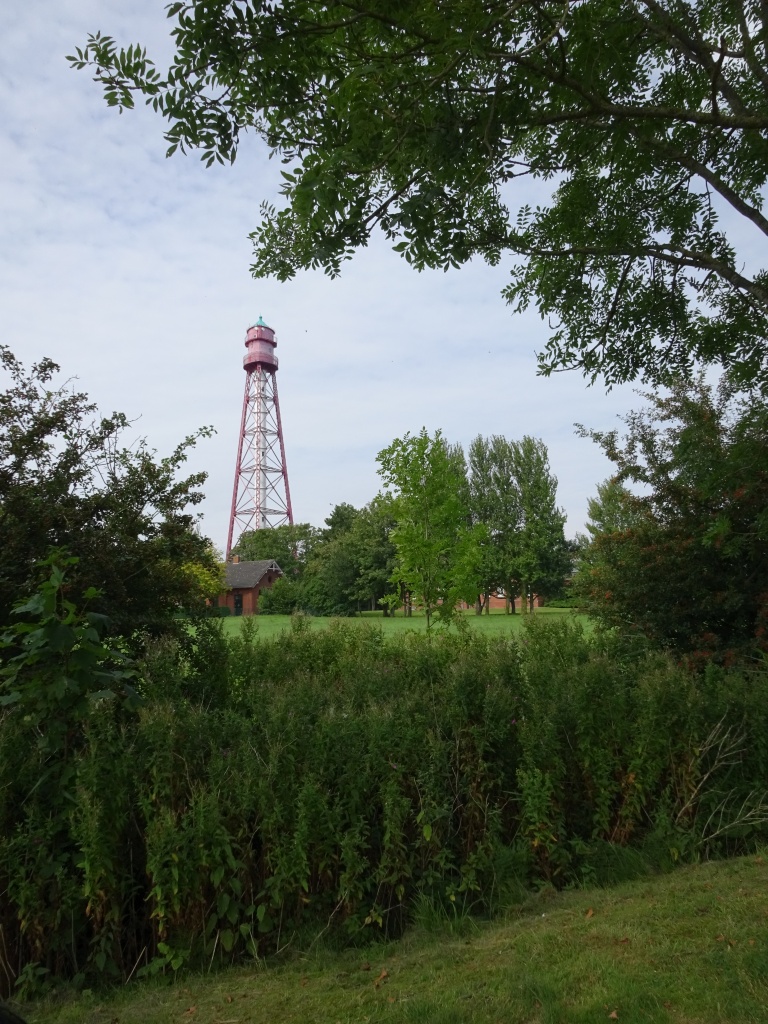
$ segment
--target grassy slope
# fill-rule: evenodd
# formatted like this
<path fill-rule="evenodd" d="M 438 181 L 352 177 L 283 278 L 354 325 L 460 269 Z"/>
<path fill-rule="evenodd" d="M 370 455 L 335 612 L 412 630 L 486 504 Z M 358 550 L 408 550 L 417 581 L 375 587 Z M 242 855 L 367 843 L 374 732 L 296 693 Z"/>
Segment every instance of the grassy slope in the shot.
<path fill-rule="evenodd" d="M 170 985 L 150 984 L 132 987 L 105 1001 L 85 996 L 75 1002 L 29 1008 L 30 1024 L 166 1024 L 183 1021 L 210 1024 L 304 1024 L 327 1021 L 360 1024 L 574 1024 L 614 1020 L 630 1024 L 745 1024 L 768 1021 L 768 863 L 761 857 L 684 868 L 671 875 L 621 885 L 611 889 L 539 894 L 505 922 L 432 932 L 416 929 L 401 942 L 337 954 L 318 950 L 276 966 L 234 970 L 210 977 L 189 977 Z"/>
<path fill-rule="evenodd" d="M 462 617 L 471 629 L 493 634 L 501 634 L 518 631 L 527 617 L 520 614 L 506 615 L 502 610 L 489 615 L 477 616 L 472 612 L 465 613 Z M 400 614 L 385 619 L 380 613 L 365 613 L 361 616 L 344 619 L 345 623 L 354 624 L 363 622 L 380 626 L 387 635 L 411 630 L 426 632 L 426 620 L 423 614 L 415 614 L 408 619 Z M 258 627 L 259 636 L 271 638 L 290 627 L 290 616 L 274 615 L 263 615 L 254 617 Z M 535 616 L 549 618 L 565 616 L 576 617 L 585 624 L 589 621 L 587 616 L 579 615 L 569 610 L 541 608 L 535 611 Z M 229 617 L 222 619 L 227 634 L 234 634 L 239 630 L 242 617 Z M 322 617 L 310 617 L 309 621 L 314 628 L 326 628 L 333 619 Z"/>

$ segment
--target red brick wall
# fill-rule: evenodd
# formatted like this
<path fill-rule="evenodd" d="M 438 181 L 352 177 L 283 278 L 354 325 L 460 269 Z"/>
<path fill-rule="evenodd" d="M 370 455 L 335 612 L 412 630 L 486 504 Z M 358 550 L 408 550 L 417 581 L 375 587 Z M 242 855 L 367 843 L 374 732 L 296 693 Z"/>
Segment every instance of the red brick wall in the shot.
<path fill-rule="evenodd" d="M 269 588 L 280 574 L 269 571 L 262 580 L 260 586 L 248 589 L 244 588 L 238 588 L 221 593 L 218 597 L 218 607 L 229 607 L 230 611 L 234 616 L 234 596 L 237 592 L 242 595 L 242 615 L 249 615 L 258 614 L 258 600 L 261 589 Z"/>
<path fill-rule="evenodd" d="M 221 607 L 229 607 L 231 614 L 235 615 L 235 594 L 240 594 L 242 597 L 242 615 L 252 615 L 258 613 L 258 605 L 259 587 L 248 589 L 238 588 L 221 593 L 218 598 L 218 605 Z"/>
<path fill-rule="evenodd" d="M 495 609 L 506 608 L 506 599 L 492 594 L 490 597 L 490 608 Z M 534 605 L 540 608 L 543 604 L 543 599 L 536 596 L 534 598 Z M 518 612 L 521 608 L 522 600 L 519 596 L 515 600 L 515 607 Z"/>

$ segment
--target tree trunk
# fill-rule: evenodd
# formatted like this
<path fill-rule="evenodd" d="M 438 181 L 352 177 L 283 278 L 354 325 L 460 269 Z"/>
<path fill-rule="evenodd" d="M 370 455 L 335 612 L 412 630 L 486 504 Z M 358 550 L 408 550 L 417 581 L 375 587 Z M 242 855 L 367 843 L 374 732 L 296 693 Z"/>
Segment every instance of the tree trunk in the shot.
<path fill-rule="evenodd" d="M 490 592 L 486 590 L 485 595 L 485 614 L 488 615 L 490 614 Z"/>
<path fill-rule="evenodd" d="M 482 612 L 483 608 L 482 595 L 478 595 L 475 602 L 475 614 L 479 616 Z"/>

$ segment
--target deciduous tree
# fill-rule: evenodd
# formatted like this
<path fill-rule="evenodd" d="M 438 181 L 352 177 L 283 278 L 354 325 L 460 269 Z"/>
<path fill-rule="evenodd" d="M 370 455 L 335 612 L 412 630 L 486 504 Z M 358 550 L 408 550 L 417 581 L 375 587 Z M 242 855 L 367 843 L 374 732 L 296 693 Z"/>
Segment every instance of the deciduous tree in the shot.
<path fill-rule="evenodd" d="M 0 346 L 0 368 L 7 384 L 0 396 L 0 623 L 7 623 L 12 605 L 42 582 L 40 565 L 52 548 L 63 549 L 78 561 L 68 569 L 67 584 L 78 597 L 91 587 L 100 591 L 92 600 L 92 610 L 109 616 L 111 631 L 128 635 L 140 628 L 171 629 L 180 608 L 202 607 L 217 572 L 216 555 L 208 540 L 200 535 L 189 509 L 201 501 L 205 473 L 178 476 L 197 437 L 208 435 L 206 429 L 182 442 L 170 456 L 161 459 L 142 441 L 128 445 L 122 441 L 129 422 L 121 413 L 102 418 L 87 396 L 55 381 L 59 366 L 45 358 L 27 371 L 6 346 Z"/>
<path fill-rule="evenodd" d="M 629 634 L 642 635 L 654 644 L 700 660 L 727 659 L 768 647 L 768 515 L 768 411 L 763 403 L 737 398 L 726 380 L 715 390 L 700 379 L 691 383 L 680 383 L 667 396 L 647 395 L 648 407 L 625 418 L 627 433 L 586 431 L 617 465 L 616 487 L 625 483 L 640 485 L 641 491 L 623 499 L 618 515 L 601 504 L 592 530 L 593 540 L 581 560 L 576 585 L 589 610 L 605 624 Z"/>
<path fill-rule="evenodd" d="M 351 541 L 351 533 L 360 513 L 355 507 L 345 502 L 336 505 L 325 521 L 325 529 L 321 530 L 317 543 L 313 547 L 305 575 L 301 607 L 313 614 L 343 616 L 354 614 L 359 606 L 356 594 L 357 568 L 354 547 Z"/>
<path fill-rule="evenodd" d="M 637 504 L 634 496 L 622 482 L 614 477 L 598 484 L 596 496 L 589 499 L 587 506 L 588 520 L 586 528 L 591 538 L 607 533 L 621 531 L 635 526 L 643 517 L 642 507 Z"/>
<path fill-rule="evenodd" d="M 393 497 L 393 509 L 397 524 L 392 536 L 398 553 L 391 581 L 396 584 L 402 582 L 423 604 L 429 628 L 435 615 L 443 622 L 451 621 L 460 600 L 473 601 L 478 588 L 479 542 L 482 528 L 470 526 L 467 481 L 460 450 L 447 444 L 439 429 L 432 438 L 424 428 L 417 436 L 406 434 L 378 454 L 379 473 Z"/>
<path fill-rule="evenodd" d="M 557 479 L 550 472 L 546 447 L 542 441 L 527 436 L 518 442 L 495 435 L 488 439 L 478 436 L 471 444 L 469 454 L 471 501 L 474 521 L 483 524 L 486 531 L 486 541 L 482 549 L 482 572 L 486 591 L 496 587 L 503 587 L 514 610 L 514 599 L 519 592 L 524 596 L 524 609 L 534 593 L 544 596 L 560 590 L 570 567 L 570 556 L 563 532 L 565 517 L 556 504 Z"/>
<path fill-rule="evenodd" d="M 470 503 L 473 521 L 484 526 L 486 535 L 481 547 L 481 581 L 485 610 L 489 611 L 489 594 L 498 588 L 504 589 L 508 599 L 508 607 L 514 612 L 514 600 L 519 588 L 519 581 L 516 576 L 515 543 L 522 524 L 522 512 L 513 456 L 513 446 L 503 437 L 496 434 L 487 439 L 478 435 L 470 445 L 468 455 L 470 490 Z"/>
<path fill-rule="evenodd" d="M 761 0 L 527 0 L 511 3 L 494 0 L 281 0 L 179 0 L 168 7 L 176 49 L 169 72 L 160 74 L 139 45 L 120 50 L 112 38 L 97 33 L 69 59 L 79 68 L 92 68 L 111 106 L 132 107 L 137 92 L 166 119 L 169 151 L 199 149 L 206 163 L 234 160 L 242 133 L 253 130 L 286 165 L 281 208 L 265 205 L 255 240 L 255 274 L 288 279 L 300 268 L 321 266 L 332 274 L 378 227 L 414 267 L 459 266 L 476 255 L 495 265 L 506 252 L 521 257 L 505 296 L 516 306 L 534 305 L 554 327 L 539 363 L 544 373 L 575 366 L 592 379 L 665 381 L 698 360 L 725 364 L 742 381 L 768 387 L 768 277 L 763 263 L 750 257 L 768 233 L 762 202 L 768 175 L 768 12 Z M 535 204 L 516 188 L 518 179 L 538 180 L 545 195 Z"/>
<path fill-rule="evenodd" d="M 514 478 L 519 497 L 520 517 L 520 529 L 511 539 L 510 564 L 513 568 L 511 578 L 519 580 L 523 610 L 532 605 L 534 595 L 545 596 L 560 591 L 571 564 L 570 552 L 563 533 L 565 515 L 556 505 L 557 480 L 550 471 L 547 448 L 541 440 L 525 435 L 521 441 L 512 443 L 512 458 Z"/>
<path fill-rule="evenodd" d="M 394 570 L 396 555 L 396 548 L 392 538 L 396 525 L 392 500 L 386 494 L 379 494 L 361 510 L 350 531 L 356 565 L 355 595 L 358 601 L 371 606 L 372 611 L 383 602 L 384 614 L 388 614 L 388 608 L 384 600 L 391 589 L 390 579 Z"/>
<path fill-rule="evenodd" d="M 256 560 L 272 559 L 277 562 L 287 579 L 301 579 L 315 547 L 320 539 L 321 531 L 307 523 L 301 523 L 290 525 L 286 524 L 272 528 L 246 531 L 239 538 L 232 552 L 244 560 Z"/>

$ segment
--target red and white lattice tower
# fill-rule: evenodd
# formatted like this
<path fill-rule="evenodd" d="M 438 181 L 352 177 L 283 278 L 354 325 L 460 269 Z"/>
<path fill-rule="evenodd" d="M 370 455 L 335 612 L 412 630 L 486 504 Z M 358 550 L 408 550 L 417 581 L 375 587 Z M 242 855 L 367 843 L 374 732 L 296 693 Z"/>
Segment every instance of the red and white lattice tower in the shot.
<path fill-rule="evenodd" d="M 243 360 L 246 377 L 226 557 L 228 561 L 232 548 L 244 531 L 293 524 L 293 519 L 276 380 L 277 365 L 275 332 L 260 319 L 247 330 L 245 341 L 247 352 Z"/>

